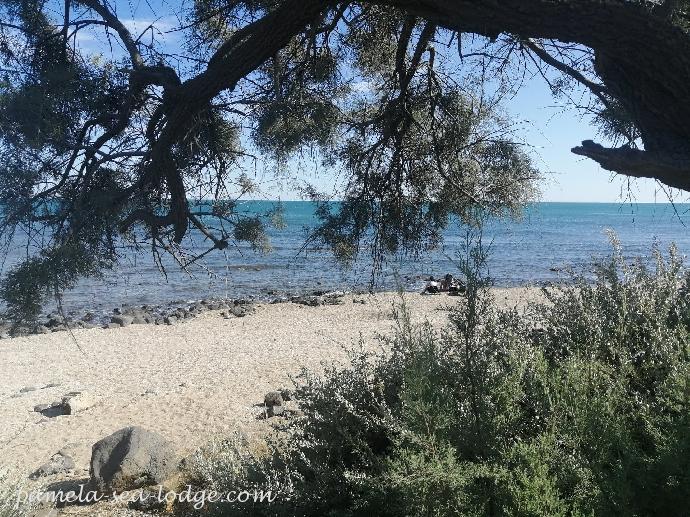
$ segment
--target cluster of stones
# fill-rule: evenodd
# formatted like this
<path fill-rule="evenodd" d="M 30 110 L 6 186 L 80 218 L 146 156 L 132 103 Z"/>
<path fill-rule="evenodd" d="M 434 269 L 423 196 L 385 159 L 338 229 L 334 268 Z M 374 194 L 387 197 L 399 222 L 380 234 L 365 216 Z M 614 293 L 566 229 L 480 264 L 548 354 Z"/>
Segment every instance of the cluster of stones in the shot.
<path fill-rule="evenodd" d="M 345 295 L 345 293 L 340 291 L 326 292 L 317 291 L 309 295 L 294 296 L 289 299 L 293 303 L 314 307 L 324 305 L 339 305 L 343 303 L 342 299 Z"/>
<path fill-rule="evenodd" d="M 158 494 L 156 487 L 176 482 L 184 460 L 179 459 L 171 442 L 159 434 L 137 426 L 130 426 L 119 430 L 95 443 L 92 447 L 90 463 L 88 489 L 107 497 L 113 494 L 140 489 L 152 495 Z M 55 475 L 68 473 L 76 468 L 75 463 L 68 449 L 62 449 L 52 456 L 49 461 L 39 467 L 29 477 L 34 480 Z M 288 388 L 266 393 L 264 400 L 264 418 L 279 416 L 287 417 L 300 412 L 286 409 L 285 403 L 293 400 L 293 393 Z M 69 415 L 92 407 L 97 402 L 84 392 L 70 392 L 58 403 L 41 407 L 37 406 L 35 410 L 43 412 L 52 407 L 61 407 Z M 156 511 L 165 510 L 166 504 L 155 497 L 146 498 L 130 502 L 130 508 L 142 511 Z"/>
<path fill-rule="evenodd" d="M 171 307 L 163 310 L 159 308 L 153 309 L 146 306 L 139 308 L 126 307 L 121 309 L 115 309 L 115 314 L 110 317 L 110 322 L 105 324 L 104 328 L 112 328 L 138 324 L 172 325 L 182 321 L 194 318 L 204 312 L 222 310 L 222 315 L 226 317 L 243 317 L 253 312 L 254 308 L 251 302 L 244 300 L 202 300 L 202 301 L 184 306 Z"/>
<path fill-rule="evenodd" d="M 57 313 L 48 314 L 39 324 L 32 328 L 12 329 L 9 323 L 0 321 L 0 339 L 29 334 L 45 334 L 73 329 L 108 328 L 115 328 L 139 324 L 170 325 L 193 318 L 206 311 L 222 311 L 221 315 L 226 318 L 243 317 L 254 312 L 253 302 L 245 299 L 230 300 L 226 299 L 207 299 L 197 302 L 176 302 L 166 306 L 156 306 L 144 305 L 140 307 L 129 307 L 115 308 L 111 314 L 98 316 L 92 312 L 87 312 L 80 318 L 67 316 Z M 315 291 L 310 294 L 291 296 L 280 296 L 276 291 L 270 291 L 274 296 L 268 303 L 284 303 L 288 302 L 313 307 L 342 304 L 345 293 L 341 291 Z M 353 303 L 365 303 L 365 299 L 353 299 Z"/>
<path fill-rule="evenodd" d="M 66 317 L 60 314 L 54 313 L 48 314 L 39 324 L 32 328 L 24 328 L 12 329 L 9 323 L 0 321 L 0 339 L 29 334 L 45 334 L 73 329 L 114 328 L 137 324 L 172 325 L 179 322 L 193 318 L 206 311 L 212 311 L 223 310 L 226 317 L 242 317 L 252 313 L 254 309 L 251 301 L 241 299 L 235 300 L 207 299 L 187 304 L 176 303 L 166 306 L 148 306 L 115 308 L 110 315 L 98 316 L 92 312 L 87 312 L 80 318 Z"/>
<path fill-rule="evenodd" d="M 84 411 L 93 407 L 98 403 L 98 399 L 86 391 L 73 391 L 65 394 L 60 400 L 51 403 L 35 405 L 34 411 L 40 413 L 44 416 L 51 418 L 64 415 L 72 415 Z"/>

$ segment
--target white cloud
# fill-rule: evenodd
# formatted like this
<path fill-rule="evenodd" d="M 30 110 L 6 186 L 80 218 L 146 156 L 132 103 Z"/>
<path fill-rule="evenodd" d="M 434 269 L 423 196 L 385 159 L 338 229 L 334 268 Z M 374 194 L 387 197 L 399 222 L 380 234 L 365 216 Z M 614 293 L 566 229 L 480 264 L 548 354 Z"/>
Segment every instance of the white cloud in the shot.
<path fill-rule="evenodd" d="M 150 44 L 152 39 L 157 46 L 161 47 L 167 52 L 174 53 L 178 51 L 179 32 L 170 32 L 178 26 L 176 18 L 170 16 L 165 18 L 155 19 L 138 19 L 122 20 L 124 26 L 128 29 L 135 40 L 139 38 L 144 44 Z M 106 29 L 102 26 L 93 25 L 81 30 L 76 35 L 76 46 L 83 51 L 90 53 L 101 53 L 105 55 L 111 55 L 115 58 L 126 57 L 126 52 L 116 32 L 111 29 Z"/>

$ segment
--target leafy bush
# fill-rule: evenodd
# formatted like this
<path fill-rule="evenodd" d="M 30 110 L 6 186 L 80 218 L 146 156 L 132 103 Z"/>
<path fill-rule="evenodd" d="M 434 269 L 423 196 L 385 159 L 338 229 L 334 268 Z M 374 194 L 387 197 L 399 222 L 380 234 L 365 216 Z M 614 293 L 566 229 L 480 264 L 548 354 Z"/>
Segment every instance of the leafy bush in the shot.
<path fill-rule="evenodd" d="M 0 469 L 0 517 L 24 517 L 30 515 L 35 506 L 33 503 L 24 502 L 17 492 L 19 486 L 11 481 L 7 472 Z"/>
<path fill-rule="evenodd" d="M 497 310 L 479 272 L 481 253 L 465 263 L 469 284 L 467 299 L 452 312 L 449 327 L 439 332 L 427 325 L 412 326 L 403 305 L 398 314 L 396 331 L 381 351 L 353 350 L 349 368 L 328 368 L 322 376 L 303 371 L 295 393 L 305 416 L 289 421 L 268 443 L 264 455 L 243 460 L 242 446 L 233 442 L 223 454 L 197 485 L 228 489 L 244 485 L 281 487 L 274 503 L 251 507 L 221 505 L 211 509 L 219 515 L 441 516 L 446 515 L 576 516 L 595 515 L 685 515 L 690 497 L 690 361 L 688 355 L 690 316 L 690 281 L 674 248 L 666 260 L 655 250 L 655 266 L 625 260 L 616 242 L 611 259 L 595 266 L 595 278 L 574 277 L 572 283 L 547 292 L 547 302 L 529 307 L 525 315 L 514 310 Z"/>

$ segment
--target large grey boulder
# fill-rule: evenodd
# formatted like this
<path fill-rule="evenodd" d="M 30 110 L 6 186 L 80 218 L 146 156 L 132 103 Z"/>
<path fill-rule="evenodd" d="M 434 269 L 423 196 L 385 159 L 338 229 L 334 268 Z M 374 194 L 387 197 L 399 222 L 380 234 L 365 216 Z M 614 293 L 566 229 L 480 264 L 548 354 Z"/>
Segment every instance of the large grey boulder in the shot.
<path fill-rule="evenodd" d="M 121 492 L 127 490 L 132 490 L 152 485 L 160 484 L 174 473 L 177 467 L 177 460 L 175 452 L 171 444 L 160 435 L 137 426 L 123 428 L 93 445 L 90 466 L 91 481 L 95 489 L 103 493 Z"/>

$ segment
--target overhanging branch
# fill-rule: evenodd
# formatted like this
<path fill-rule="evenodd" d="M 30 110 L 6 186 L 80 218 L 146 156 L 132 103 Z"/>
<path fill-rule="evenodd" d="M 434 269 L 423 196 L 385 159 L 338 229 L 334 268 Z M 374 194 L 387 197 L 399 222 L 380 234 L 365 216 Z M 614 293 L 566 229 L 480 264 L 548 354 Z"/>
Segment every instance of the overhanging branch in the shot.
<path fill-rule="evenodd" d="M 649 178 L 656 179 L 671 187 L 690 191 L 690 156 L 682 155 L 674 157 L 626 147 L 618 148 L 606 148 L 590 140 L 585 140 L 581 145 L 572 149 L 573 153 L 593 160 L 600 164 L 603 169 L 637 178 Z"/>

